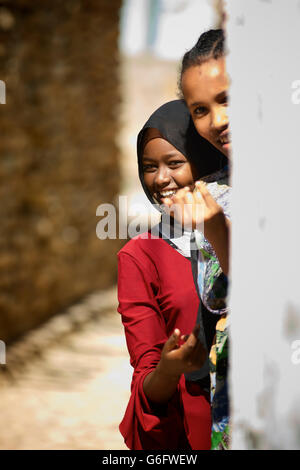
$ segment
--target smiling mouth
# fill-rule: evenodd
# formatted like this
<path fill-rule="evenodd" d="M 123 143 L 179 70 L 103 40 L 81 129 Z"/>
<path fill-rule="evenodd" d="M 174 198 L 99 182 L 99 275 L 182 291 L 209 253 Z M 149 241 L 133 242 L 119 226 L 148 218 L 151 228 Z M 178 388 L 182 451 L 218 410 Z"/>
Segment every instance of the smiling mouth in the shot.
<path fill-rule="evenodd" d="M 179 188 L 178 189 L 162 191 L 154 193 L 154 195 L 155 199 L 161 201 L 165 198 L 171 198 L 175 195 Z"/>
<path fill-rule="evenodd" d="M 177 191 L 178 190 L 169 190 L 167 191 L 162 191 L 158 193 L 157 193 L 159 197 L 164 198 L 173 196 Z"/>
<path fill-rule="evenodd" d="M 228 133 L 227 135 L 221 136 L 218 138 L 218 141 L 222 144 L 220 145 L 225 145 L 231 143 L 230 135 Z"/>

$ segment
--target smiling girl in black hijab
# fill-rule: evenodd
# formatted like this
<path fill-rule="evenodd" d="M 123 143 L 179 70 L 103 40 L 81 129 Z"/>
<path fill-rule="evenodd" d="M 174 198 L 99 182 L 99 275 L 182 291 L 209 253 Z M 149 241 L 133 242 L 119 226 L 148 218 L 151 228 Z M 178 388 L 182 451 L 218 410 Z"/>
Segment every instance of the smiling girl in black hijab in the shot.
<path fill-rule="evenodd" d="M 131 396 L 120 429 L 127 445 L 131 449 L 210 449 L 210 434 L 211 426 L 208 365 L 208 353 L 213 339 L 216 316 L 211 314 L 210 301 L 214 296 L 206 297 L 206 291 L 199 292 L 197 282 L 197 256 L 192 248 L 194 232 L 184 229 L 173 219 L 170 224 L 163 216 L 162 221 L 146 238 L 145 234 L 132 238 L 119 253 L 119 277 L 118 282 L 119 308 L 125 330 L 127 344 L 134 370 L 131 388 Z M 138 135 L 138 163 L 140 180 L 147 196 L 152 203 L 161 205 L 165 200 L 187 187 L 193 192 L 197 178 L 225 171 L 226 158 L 200 137 L 195 130 L 183 101 L 177 100 L 160 107 L 150 118 Z M 222 194 L 218 192 L 220 206 L 212 200 L 217 207 L 222 206 Z"/>

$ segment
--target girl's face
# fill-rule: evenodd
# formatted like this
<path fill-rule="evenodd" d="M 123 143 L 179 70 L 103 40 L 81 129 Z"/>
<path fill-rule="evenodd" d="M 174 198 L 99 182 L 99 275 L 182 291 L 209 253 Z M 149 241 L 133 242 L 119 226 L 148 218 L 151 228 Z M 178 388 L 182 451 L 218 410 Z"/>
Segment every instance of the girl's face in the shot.
<path fill-rule="evenodd" d="M 217 59 L 211 59 L 199 65 L 189 67 L 184 73 L 182 79 L 182 88 L 184 97 L 191 114 L 194 124 L 199 134 L 206 139 L 229 158 L 231 150 L 231 141 L 229 131 L 229 123 L 227 114 L 228 98 L 227 93 L 229 85 L 229 80 L 226 71 L 224 57 Z"/>
<path fill-rule="evenodd" d="M 194 189 L 194 183 L 197 179 L 198 173 L 194 165 L 187 160 L 185 156 L 181 153 L 171 144 L 167 141 L 161 138 L 154 138 L 145 145 L 142 160 L 144 180 L 146 186 L 150 193 L 160 204 L 164 204 L 165 197 L 171 198 L 180 189 L 187 186 L 192 190 Z"/>

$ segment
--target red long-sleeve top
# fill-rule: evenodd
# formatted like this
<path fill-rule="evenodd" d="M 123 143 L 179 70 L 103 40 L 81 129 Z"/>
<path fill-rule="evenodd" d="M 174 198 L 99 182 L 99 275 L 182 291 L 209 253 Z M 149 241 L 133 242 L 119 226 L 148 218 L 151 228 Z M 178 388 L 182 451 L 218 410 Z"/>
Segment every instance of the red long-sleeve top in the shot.
<path fill-rule="evenodd" d="M 143 450 L 166 449 L 210 449 L 211 420 L 209 394 L 196 383 L 187 382 L 183 374 L 181 377 L 176 392 L 170 401 L 164 406 L 151 403 L 144 394 L 143 387 L 144 378 L 155 368 L 160 359 L 162 347 L 175 328 L 179 328 L 182 334 L 190 334 L 196 322 L 199 300 L 193 278 L 190 260 L 179 253 L 165 240 L 157 238 L 144 239 L 139 235 L 128 242 L 118 253 L 118 289 L 119 305 L 118 310 L 122 317 L 131 364 L 134 369 L 131 387 L 131 396 L 123 419 L 120 425 L 120 431 L 124 438 L 126 445 L 131 449 Z"/>

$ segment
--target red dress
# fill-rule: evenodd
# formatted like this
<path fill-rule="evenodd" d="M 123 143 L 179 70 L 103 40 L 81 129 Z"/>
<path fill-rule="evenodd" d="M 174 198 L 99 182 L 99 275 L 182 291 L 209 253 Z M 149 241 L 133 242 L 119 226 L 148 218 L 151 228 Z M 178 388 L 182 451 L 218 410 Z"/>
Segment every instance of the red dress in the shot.
<path fill-rule="evenodd" d="M 166 449 L 210 449 L 211 420 L 209 394 L 196 383 L 187 382 L 184 375 L 182 375 L 174 395 L 167 405 L 159 405 L 149 402 L 143 391 L 143 381 L 146 375 L 154 369 L 159 361 L 163 345 L 177 326 L 183 334 L 190 334 L 195 325 L 199 303 L 199 298 L 195 287 L 190 260 L 179 253 L 165 240 L 158 238 L 144 239 L 139 235 L 128 242 L 118 253 L 118 287 L 119 305 L 118 310 L 122 317 L 131 364 L 134 369 L 131 387 L 131 396 L 123 419 L 120 425 L 120 431 L 124 438 L 126 445 L 131 449 L 143 450 Z"/>

